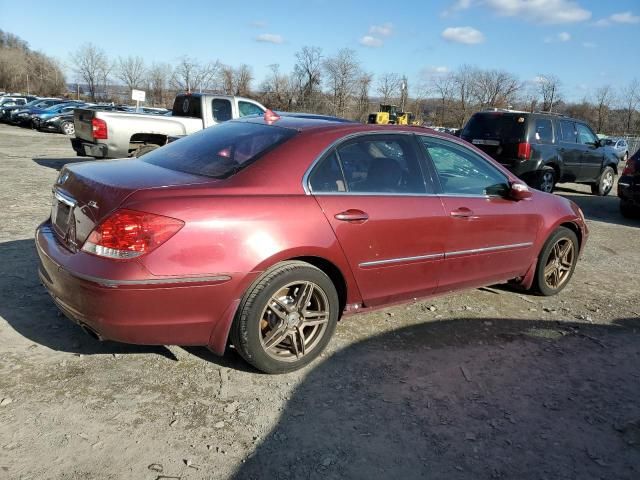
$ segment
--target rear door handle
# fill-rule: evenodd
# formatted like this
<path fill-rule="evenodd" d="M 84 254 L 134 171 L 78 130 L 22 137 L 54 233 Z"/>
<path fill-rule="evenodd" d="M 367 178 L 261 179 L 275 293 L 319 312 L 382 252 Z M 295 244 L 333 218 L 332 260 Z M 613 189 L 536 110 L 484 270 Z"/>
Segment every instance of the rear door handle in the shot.
<path fill-rule="evenodd" d="M 367 213 L 360 210 L 354 209 L 349 209 L 339 213 L 335 215 L 336 220 L 351 222 L 363 222 L 369 219 L 369 217 Z"/>
<path fill-rule="evenodd" d="M 473 211 L 468 208 L 464 207 L 462 207 L 457 209 L 450 212 L 451 217 L 458 218 L 476 218 L 474 215 Z"/>

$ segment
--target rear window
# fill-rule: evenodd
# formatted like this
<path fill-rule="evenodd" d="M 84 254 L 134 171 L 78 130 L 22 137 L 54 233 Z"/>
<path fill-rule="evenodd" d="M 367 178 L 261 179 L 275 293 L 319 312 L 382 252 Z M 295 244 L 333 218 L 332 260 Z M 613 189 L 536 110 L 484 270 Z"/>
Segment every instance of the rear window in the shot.
<path fill-rule="evenodd" d="M 513 141 L 518 142 L 524 139 L 525 129 L 525 116 L 518 114 L 490 113 L 472 115 L 461 135 L 464 138 L 469 140 L 476 139 L 492 139 L 504 141 Z"/>
<path fill-rule="evenodd" d="M 188 117 L 202 118 L 201 103 L 201 96 L 182 95 L 178 95 L 174 101 L 173 110 L 173 116 Z"/>
<path fill-rule="evenodd" d="M 261 156 L 295 135 L 296 130 L 272 126 L 240 122 L 230 122 L 206 129 L 169 144 L 162 148 L 146 154 L 141 160 L 151 164 L 174 170 L 192 174 L 216 178 L 226 178 L 241 170 L 256 160 Z"/>

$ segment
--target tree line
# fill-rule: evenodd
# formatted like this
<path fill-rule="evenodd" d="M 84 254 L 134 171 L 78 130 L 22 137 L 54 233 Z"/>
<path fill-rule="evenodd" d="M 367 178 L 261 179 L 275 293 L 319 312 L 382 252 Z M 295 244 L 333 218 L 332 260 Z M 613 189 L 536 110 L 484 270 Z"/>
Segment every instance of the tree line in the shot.
<path fill-rule="evenodd" d="M 185 55 L 172 64 L 165 62 L 147 63 L 141 56 L 110 58 L 102 48 L 88 42 L 69 54 L 68 65 L 76 80 L 86 85 L 87 99 L 122 101 L 114 84 L 122 86 L 120 90 L 140 89 L 147 91 L 147 103 L 153 106 L 170 107 L 176 92 L 222 93 L 256 98 L 271 109 L 327 114 L 365 121 L 369 113 L 377 110 L 379 103 L 396 105 L 415 114 L 420 123 L 460 129 L 474 112 L 490 108 L 506 108 L 527 111 L 549 111 L 566 114 L 588 121 L 599 133 L 640 135 L 640 82 L 632 78 L 621 90 L 605 85 L 586 95 L 579 101 L 566 101 L 568 91 L 555 74 L 540 74 L 534 80 L 523 81 L 508 71 L 463 65 L 453 72 L 442 69 L 424 73 L 419 81 L 410 86 L 406 75 L 394 72 L 371 73 L 363 67 L 355 51 L 346 47 L 328 55 L 318 46 L 305 46 L 295 53 L 295 63 L 290 72 L 283 71 L 278 64 L 270 65 L 264 79 L 256 79 L 249 64 L 227 65 L 217 60 L 205 62 Z M 60 67 L 54 60 L 38 52 L 31 51 L 26 43 L 14 35 L 0 31 L 0 88 L 10 91 L 25 90 L 28 71 L 31 91 L 42 95 L 66 93 L 65 80 Z"/>

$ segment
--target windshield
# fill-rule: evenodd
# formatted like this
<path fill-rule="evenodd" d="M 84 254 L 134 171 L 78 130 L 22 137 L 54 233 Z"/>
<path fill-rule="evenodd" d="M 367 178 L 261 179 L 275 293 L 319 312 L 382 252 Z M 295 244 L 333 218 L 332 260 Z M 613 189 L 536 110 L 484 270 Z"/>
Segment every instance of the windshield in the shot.
<path fill-rule="evenodd" d="M 174 142 L 162 148 L 147 154 L 141 159 L 146 162 L 166 168 L 187 173 L 217 178 L 226 178 L 241 170 L 259 158 L 263 154 L 281 144 L 296 134 L 296 130 L 242 122 L 229 122 L 224 124 L 209 128 Z"/>
<path fill-rule="evenodd" d="M 505 141 L 520 141 L 524 139 L 525 133 L 525 117 L 520 114 L 494 112 L 489 113 L 480 113 L 472 116 L 465 127 L 461 135 L 464 139 L 495 139 Z"/>

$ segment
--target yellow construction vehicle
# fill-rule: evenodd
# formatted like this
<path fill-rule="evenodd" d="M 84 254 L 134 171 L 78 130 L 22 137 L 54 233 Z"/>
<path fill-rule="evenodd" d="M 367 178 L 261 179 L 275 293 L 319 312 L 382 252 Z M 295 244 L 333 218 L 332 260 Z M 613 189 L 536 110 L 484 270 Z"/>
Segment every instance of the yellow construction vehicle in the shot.
<path fill-rule="evenodd" d="M 370 114 L 368 118 L 368 123 L 371 124 L 387 125 L 388 124 L 396 124 L 398 116 L 398 107 L 395 105 L 381 104 L 378 112 Z"/>

